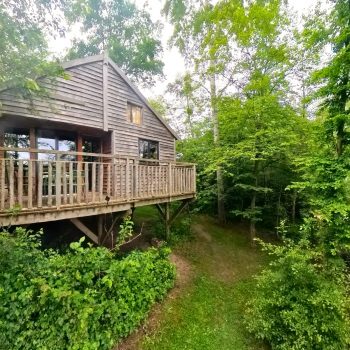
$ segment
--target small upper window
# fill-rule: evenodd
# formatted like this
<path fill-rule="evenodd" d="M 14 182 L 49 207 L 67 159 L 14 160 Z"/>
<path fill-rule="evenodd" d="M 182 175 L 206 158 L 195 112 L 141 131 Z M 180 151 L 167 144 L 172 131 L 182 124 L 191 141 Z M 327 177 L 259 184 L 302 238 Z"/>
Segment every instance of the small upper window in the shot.
<path fill-rule="evenodd" d="M 138 125 L 141 125 L 142 119 L 142 107 L 139 106 L 128 102 L 127 105 L 127 115 L 128 121 Z"/>

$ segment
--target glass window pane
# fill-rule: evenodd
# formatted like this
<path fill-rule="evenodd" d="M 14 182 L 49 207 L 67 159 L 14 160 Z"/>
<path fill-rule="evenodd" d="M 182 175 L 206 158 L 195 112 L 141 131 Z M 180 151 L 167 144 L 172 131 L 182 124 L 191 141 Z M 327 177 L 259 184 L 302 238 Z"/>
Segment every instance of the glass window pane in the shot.
<path fill-rule="evenodd" d="M 159 155 L 158 154 L 159 143 L 155 141 L 145 140 L 139 140 L 139 157 L 145 159 L 158 159 Z"/>
<path fill-rule="evenodd" d="M 43 137 L 38 137 L 37 141 L 37 145 L 38 149 L 43 150 L 50 150 L 55 151 L 56 149 L 56 140 L 55 138 Z M 43 153 L 39 153 L 38 155 L 38 159 L 43 160 L 54 160 L 55 158 L 55 154 Z"/>
<path fill-rule="evenodd" d="M 142 107 L 129 103 L 127 103 L 127 112 L 128 120 L 133 123 L 136 124 L 140 125 L 142 121 Z"/>
<path fill-rule="evenodd" d="M 29 132 L 28 132 L 21 130 L 15 131 L 17 130 L 13 130 L 9 132 L 5 132 L 4 139 L 4 145 L 5 147 L 14 148 L 22 148 L 26 149 L 31 147 L 30 146 Z M 17 159 L 29 159 L 29 153 L 27 152 L 13 151 L 6 151 L 6 155 L 5 156 L 6 158 Z"/>
<path fill-rule="evenodd" d="M 76 151 L 76 145 L 75 141 L 67 140 L 59 140 L 58 143 L 58 150 L 61 151 L 73 152 Z M 76 156 L 74 155 L 61 155 L 61 159 L 64 160 L 69 160 L 73 161 L 76 160 Z"/>

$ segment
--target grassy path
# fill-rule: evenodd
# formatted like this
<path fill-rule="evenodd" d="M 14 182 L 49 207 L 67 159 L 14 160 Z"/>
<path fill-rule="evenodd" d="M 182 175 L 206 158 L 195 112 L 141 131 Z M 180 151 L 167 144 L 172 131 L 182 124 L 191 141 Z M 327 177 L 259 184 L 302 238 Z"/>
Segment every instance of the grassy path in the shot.
<path fill-rule="evenodd" d="M 124 350 L 212 350 L 253 350 L 264 349 L 260 345 L 255 343 L 247 333 L 242 322 L 245 303 L 254 286 L 252 277 L 266 262 L 266 258 L 257 250 L 251 248 L 246 233 L 239 229 L 232 227 L 223 228 L 216 225 L 213 220 L 205 217 L 199 217 L 193 225 L 194 239 L 180 245 L 175 249 L 173 258 L 178 268 L 178 278 L 176 286 L 164 303 L 154 310 L 147 324 L 129 339 L 119 349 Z"/>

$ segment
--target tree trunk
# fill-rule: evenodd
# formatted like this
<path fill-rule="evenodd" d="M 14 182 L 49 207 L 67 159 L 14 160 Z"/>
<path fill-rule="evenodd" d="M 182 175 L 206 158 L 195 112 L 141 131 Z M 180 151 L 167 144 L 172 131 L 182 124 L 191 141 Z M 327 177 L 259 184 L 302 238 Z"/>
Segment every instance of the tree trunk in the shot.
<path fill-rule="evenodd" d="M 251 217 L 250 220 L 250 233 L 251 243 L 253 246 L 255 245 L 256 231 L 255 217 Z M 258 161 L 256 160 L 254 160 L 254 168 L 253 172 L 255 177 L 255 187 L 259 186 L 258 185 Z M 257 193 L 255 190 L 252 195 L 251 202 L 251 208 L 252 214 L 256 208 L 256 203 Z"/>
<path fill-rule="evenodd" d="M 297 196 L 297 192 L 295 189 L 292 196 L 292 223 L 295 224 L 296 212 L 296 204 Z"/>
<path fill-rule="evenodd" d="M 255 245 L 256 231 L 255 219 L 253 218 L 251 218 L 250 221 L 250 235 L 251 243 L 253 246 Z M 251 203 L 251 209 L 252 211 L 255 210 L 256 206 L 256 193 L 255 190 L 252 196 Z"/>
<path fill-rule="evenodd" d="M 216 80 L 215 73 L 212 72 L 210 76 L 210 84 L 211 114 L 213 129 L 214 146 L 216 147 L 219 146 L 220 141 L 218 116 L 217 109 L 217 101 Z M 219 164 L 216 171 L 217 185 L 217 189 L 218 211 L 218 219 L 220 223 L 224 223 L 226 218 L 225 217 L 224 192 L 224 188 L 223 173 L 222 168 Z M 211 61 L 212 68 L 215 62 Z"/>

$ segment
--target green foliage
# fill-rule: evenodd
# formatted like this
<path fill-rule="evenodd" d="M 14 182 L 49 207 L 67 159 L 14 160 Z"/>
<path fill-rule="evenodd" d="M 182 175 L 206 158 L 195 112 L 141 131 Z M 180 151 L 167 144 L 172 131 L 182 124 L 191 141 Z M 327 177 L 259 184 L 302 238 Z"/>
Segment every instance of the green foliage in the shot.
<path fill-rule="evenodd" d="M 346 290 L 344 265 L 341 259 L 326 260 L 324 254 L 311 247 L 307 240 L 302 240 L 296 245 L 286 241 L 283 246 L 274 246 L 270 244 L 263 244 L 264 249 L 277 258 L 257 277 L 256 287 L 246 313 L 246 323 L 248 330 L 258 338 L 269 342 L 273 349 L 290 350 L 321 350 L 326 349 L 332 350 L 345 349 L 350 343 L 349 330 L 349 303 Z"/>
<path fill-rule="evenodd" d="M 103 51 L 107 51 L 112 60 L 118 64 L 123 70 L 135 80 L 146 85 L 154 85 L 155 81 L 155 77 L 161 77 L 163 65 L 159 57 L 162 51 L 161 43 L 158 37 L 160 29 L 160 23 L 152 21 L 150 15 L 146 10 L 137 8 L 135 4 L 127 0 L 114 0 L 110 1 L 104 0 L 89 0 L 87 1 L 81 1 L 67 2 L 65 8 L 66 17 L 70 23 L 81 23 L 85 34 L 84 39 L 80 38 L 76 39 L 69 53 L 69 58 L 78 58 L 101 53 Z"/>
<path fill-rule="evenodd" d="M 142 253 L 135 251 L 120 260 L 105 248 L 82 247 L 82 241 L 73 243 L 65 254 L 41 250 L 38 236 L 20 228 L 15 231 L 15 237 L 5 232 L 0 234 L 0 261 L 2 268 L 0 274 L 0 343 L 4 349 L 91 349 L 110 349 L 116 342 L 136 328 L 145 317 L 153 303 L 161 299 L 173 284 L 175 273 L 174 268 L 167 259 L 169 251 L 166 247 L 160 250 L 152 249 Z"/>
<path fill-rule="evenodd" d="M 63 29 L 58 24 L 56 16 L 60 0 L 49 1 L 37 0 L 32 0 L 29 7 L 26 0 L 1 2 L 0 7 L 0 26 L 1 30 L 0 47 L 0 91 L 9 88 L 16 88 L 16 92 L 20 93 L 23 97 L 29 97 L 33 94 L 38 94 L 41 90 L 40 82 L 38 78 L 43 76 L 54 77 L 63 75 L 63 69 L 55 62 L 49 62 L 48 55 L 49 57 L 45 35 L 45 31 L 53 32 L 59 29 L 62 33 Z"/>
<path fill-rule="evenodd" d="M 117 247 L 123 244 L 129 238 L 133 235 L 134 223 L 131 219 L 131 216 L 127 216 L 123 218 L 123 222 L 121 223 L 119 227 L 119 231 L 117 237 L 117 241 L 116 243 Z"/>

